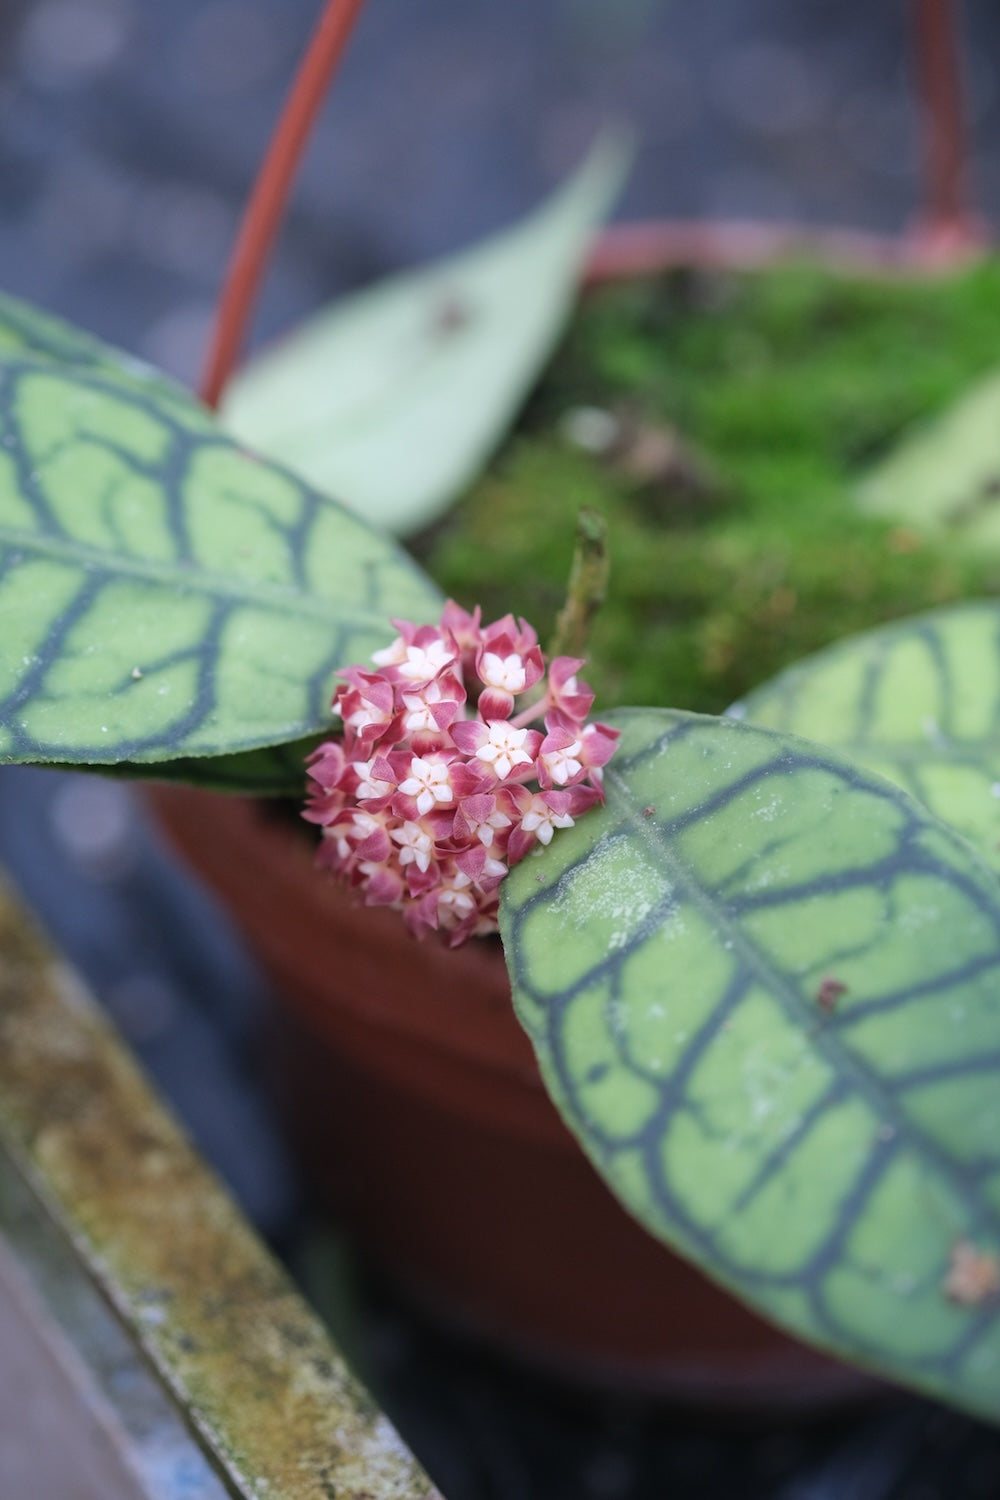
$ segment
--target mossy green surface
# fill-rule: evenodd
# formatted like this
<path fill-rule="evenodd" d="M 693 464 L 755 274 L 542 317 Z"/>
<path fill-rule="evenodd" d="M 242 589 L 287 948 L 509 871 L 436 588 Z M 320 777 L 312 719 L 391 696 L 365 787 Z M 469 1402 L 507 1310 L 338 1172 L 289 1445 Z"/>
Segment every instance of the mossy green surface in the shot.
<path fill-rule="evenodd" d="M 867 466 L 890 449 L 912 421 L 939 410 L 1000 360 L 1000 262 L 990 261 L 957 275 L 932 279 L 870 280 L 801 266 L 737 275 L 682 273 L 594 293 L 584 301 L 556 359 L 527 406 L 518 430 L 450 520 L 421 542 L 418 555 L 441 586 L 467 606 L 480 601 L 488 618 L 510 610 L 530 617 L 545 638 L 563 598 L 578 508 L 594 505 L 608 520 L 611 554 L 610 597 L 593 627 L 588 674 L 601 704 L 657 704 L 716 712 L 799 656 L 869 625 L 971 595 L 994 595 L 1000 587 L 1000 559 L 975 557 L 951 542 L 859 516 L 851 501 L 851 488 Z M 707 497 L 662 480 L 631 479 L 620 462 L 590 456 L 565 438 L 565 414 L 583 405 L 628 414 L 647 427 L 675 429 L 706 460 L 718 483 Z"/>

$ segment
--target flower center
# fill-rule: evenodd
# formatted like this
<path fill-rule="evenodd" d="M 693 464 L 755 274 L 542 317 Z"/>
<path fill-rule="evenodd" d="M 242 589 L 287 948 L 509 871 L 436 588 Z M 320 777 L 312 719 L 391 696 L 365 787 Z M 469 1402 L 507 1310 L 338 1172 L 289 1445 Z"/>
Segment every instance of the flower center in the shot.
<path fill-rule="evenodd" d="M 476 752 L 476 758 L 489 765 L 500 780 L 506 779 L 517 765 L 531 763 L 531 756 L 523 748 L 528 730 L 515 728 L 506 721 L 491 721 L 488 725 L 488 738 Z"/>

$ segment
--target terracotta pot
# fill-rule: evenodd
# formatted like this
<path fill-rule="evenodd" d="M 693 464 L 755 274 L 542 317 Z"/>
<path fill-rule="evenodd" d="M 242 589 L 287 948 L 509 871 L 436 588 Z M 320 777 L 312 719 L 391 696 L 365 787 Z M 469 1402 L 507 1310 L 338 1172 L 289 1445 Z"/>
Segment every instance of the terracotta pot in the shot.
<path fill-rule="evenodd" d="M 513 1013 L 500 947 L 476 942 L 454 951 L 412 940 L 393 913 L 356 907 L 332 880 L 315 873 L 308 839 L 259 803 L 158 786 L 150 796 L 172 840 L 235 915 L 281 1000 L 273 1052 L 293 1141 L 320 1198 L 399 1285 L 441 1316 L 565 1375 L 668 1392 L 705 1393 L 725 1402 L 823 1402 L 858 1391 L 858 1375 L 798 1345 L 760 1320 L 659 1244 L 626 1214 L 589 1164 L 544 1093 L 529 1043 Z"/>

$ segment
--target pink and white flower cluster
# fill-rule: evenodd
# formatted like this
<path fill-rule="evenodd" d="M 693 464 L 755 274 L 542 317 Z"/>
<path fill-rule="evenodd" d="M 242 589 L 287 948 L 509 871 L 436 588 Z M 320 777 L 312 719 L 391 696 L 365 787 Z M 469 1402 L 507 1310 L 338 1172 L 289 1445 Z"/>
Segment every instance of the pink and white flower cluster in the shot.
<path fill-rule="evenodd" d="M 342 736 L 323 743 L 309 758 L 312 785 L 304 817 L 323 828 L 319 861 L 359 889 L 365 904 L 395 907 L 418 938 L 436 930 L 451 946 L 497 928 L 498 888 L 509 867 L 603 798 L 601 770 L 614 751 L 618 732 L 587 720 L 594 694 L 576 675 L 583 662 L 561 656 L 546 664 L 533 629 L 509 615 L 488 626 L 449 601 L 437 626 L 394 621 L 400 634 L 388 648 L 374 655 L 375 671 L 356 665 L 342 670 L 332 706 L 343 722 Z"/>

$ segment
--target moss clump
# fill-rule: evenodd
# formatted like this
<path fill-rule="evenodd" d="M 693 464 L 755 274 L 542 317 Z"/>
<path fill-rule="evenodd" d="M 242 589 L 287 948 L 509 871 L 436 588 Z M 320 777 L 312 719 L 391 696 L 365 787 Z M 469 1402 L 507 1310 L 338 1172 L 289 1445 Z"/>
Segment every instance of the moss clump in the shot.
<path fill-rule="evenodd" d="M 857 515 L 849 495 L 861 471 L 895 443 L 911 421 L 938 410 L 995 363 L 1000 303 L 1000 264 L 990 262 L 952 278 L 885 282 L 800 267 L 726 276 L 680 273 L 602 292 L 587 299 L 513 436 L 451 518 L 417 546 L 421 559 L 447 592 L 490 613 L 524 613 L 546 634 L 563 599 L 577 511 L 590 504 L 607 516 L 611 546 L 611 594 L 593 629 L 588 674 L 603 706 L 652 703 L 716 712 L 794 659 L 873 623 L 1000 587 L 1000 562 Z M 581 405 L 619 414 L 622 439 L 617 454 L 596 458 L 566 440 L 565 415 Z M 679 463 L 633 462 L 640 441 L 662 460 L 674 431 L 692 448 Z"/>

